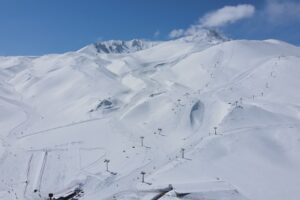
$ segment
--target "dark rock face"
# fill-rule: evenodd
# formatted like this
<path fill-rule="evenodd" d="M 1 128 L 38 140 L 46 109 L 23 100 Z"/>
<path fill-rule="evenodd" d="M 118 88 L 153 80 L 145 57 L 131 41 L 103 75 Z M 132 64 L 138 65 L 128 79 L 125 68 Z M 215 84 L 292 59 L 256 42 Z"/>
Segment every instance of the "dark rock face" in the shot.
<path fill-rule="evenodd" d="M 153 42 L 149 42 L 142 40 L 135 39 L 133 40 L 127 41 L 113 40 L 101 42 L 94 43 L 94 47 L 95 47 L 98 53 L 107 53 L 105 54 L 115 53 L 119 54 L 124 53 L 129 53 L 138 51 L 146 49 L 151 47 L 155 45 L 155 43 Z"/>
<path fill-rule="evenodd" d="M 94 108 L 89 111 L 89 112 L 93 112 L 100 111 L 106 113 L 111 112 L 119 108 L 119 101 L 115 99 L 108 98 L 106 99 L 100 100 L 100 101 Z"/>
<path fill-rule="evenodd" d="M 110 101 L 106 99 L 103 100 L 98 104 L 97 109 L 101 108 L 108 109 L 112 107 L 113 105 L 114 104 Z"/>

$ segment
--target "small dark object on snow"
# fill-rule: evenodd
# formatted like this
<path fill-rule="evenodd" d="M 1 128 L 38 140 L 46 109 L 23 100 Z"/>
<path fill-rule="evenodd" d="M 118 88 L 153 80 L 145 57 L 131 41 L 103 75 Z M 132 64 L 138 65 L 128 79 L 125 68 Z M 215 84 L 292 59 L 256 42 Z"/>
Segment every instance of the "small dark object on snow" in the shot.
<path fill-rule="evenodd" d="M 52 200 L 53 196 L 54 196 L 53 193 L 49 193 L 48 196 L 49 196 L 49 200 Z"/>
<path fill-rule="evenodd" d="M 73 192 L 66 196 L 62 197 L 60 197 L 54 200 L 78 200 L 78 199 L 81 195 L 83 193 L 82 189 L 78 188 L 76 188 Z"/>

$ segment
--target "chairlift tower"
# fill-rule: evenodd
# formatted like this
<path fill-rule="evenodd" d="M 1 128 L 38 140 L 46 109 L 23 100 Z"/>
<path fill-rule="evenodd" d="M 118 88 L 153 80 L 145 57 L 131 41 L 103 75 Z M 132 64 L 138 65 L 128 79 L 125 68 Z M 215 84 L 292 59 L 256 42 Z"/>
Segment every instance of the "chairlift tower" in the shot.
<path fill-rule="evenodd" d="M 142 177 L 142 183 L 145 183 L 144 177 L 145 177 L 146 172 L 142 171 L 141 173 Z"/>
<path fill-rule="evenodd" d="M 185 149 L 183 148 L 181 148 L 181 158 L 184 158 Z"/>
<path fill-rule="evenodd" d="M 108 168 L 108 163 L 111 161 L 107 159 L 106 160 L 105 158 L 104 163 L 106 163 L 106 171 L 108 172 L 109 171 Z"/>
<path fill-rule="evenodd" d="M 217 134 L 217 127 L 214 127 L 214 131 L 216 132 L 214 132 L 216 136 Z"/>
<path fill-rule="evenodd" d="M 141 146 L 144 147 L 144 136 L 142 136 L 140 137 L 141 141 Z"/>

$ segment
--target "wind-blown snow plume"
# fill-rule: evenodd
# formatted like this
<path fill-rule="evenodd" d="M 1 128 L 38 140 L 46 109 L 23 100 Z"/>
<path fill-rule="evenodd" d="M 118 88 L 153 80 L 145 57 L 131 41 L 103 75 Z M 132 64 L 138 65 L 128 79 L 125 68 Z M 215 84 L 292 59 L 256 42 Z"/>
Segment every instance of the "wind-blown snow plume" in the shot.
<path fill-rule="evenodd" d="M 172 30 L 169 34 L 169 37 L 172 38 L 177 38 L 183 36 L 185 34 L 185 30 L 183 29 L 176 29 Z"/>
<path fill-rule="evenodd" d="M 244 5 L 230 6 L 226 6 L 220 9 L 205 15 L 199 20 L 201 25 L 207 27 L 218 27 L 226 25 L 232 23 L 234 23 L 239 20 L 250 17 L 254 14 L 256 8 L 252 5 L 246 4 L 242 4 Z"/>
<path fill-rule="evenodd" d="M 213 11 L 204 15 L 204 16 L 200 18 L 197 24 L 192 25 L 187 29 L 186 30 L 182 29 L 175 29 L 170 32 L 169 35 L 170 38 L 177 38 L 182 36 L 191 35 L 198 33 L 200 29 L 207 28 L 214 28 L 223 26 L 234 23 L 242 19 L 251 17 L 255 12 L 255 8 L 253 5 L 247 4 L 240 4 L 242 5 L 232 6 L 226 6 L 222 8 L 215 11 Z"/>

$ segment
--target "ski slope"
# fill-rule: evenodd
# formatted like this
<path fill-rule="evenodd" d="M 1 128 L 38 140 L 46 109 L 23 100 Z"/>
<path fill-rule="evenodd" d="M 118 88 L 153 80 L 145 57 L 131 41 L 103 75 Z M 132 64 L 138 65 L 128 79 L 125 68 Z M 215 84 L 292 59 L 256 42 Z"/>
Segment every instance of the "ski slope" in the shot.
<path fill-rule="evenodd" d="M 142 200 L 160 199 L 263 200 L 298 200 L 300 196 L 300 109 L 299 76 L 300 48 L 277 40 L 252 41 L 246 40 L 227 40 L 209 31 L 204 31 L 200 34 L 175 40 L 156 42 L 136 40 L 126 42 L 118 41 L 109 41 L 102 44 L 90 45 L 77 51 L 36 57 L 0 57 L 0 172 L 0 199 L 7 200 L 25 199 L 32 200 L 47 199 L 49 193 L 54 193 L 55 197 L 63 196 L 80 187 L 84 193 L 79 200 L 113 199 Z M 110 159 L 107 172 L 104 159 Z M 142 184 L 142 171 L 146 173 Z"/>

